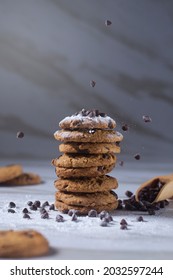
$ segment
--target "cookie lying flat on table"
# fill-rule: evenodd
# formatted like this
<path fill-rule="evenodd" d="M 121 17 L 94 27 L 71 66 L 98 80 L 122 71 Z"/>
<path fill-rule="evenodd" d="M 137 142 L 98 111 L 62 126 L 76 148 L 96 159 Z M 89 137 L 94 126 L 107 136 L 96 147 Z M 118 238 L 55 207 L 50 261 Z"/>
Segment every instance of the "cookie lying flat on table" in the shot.
<path fill-rule="evenodd" d="M 47 239 L 40 233 L 36 231 L 32 230 L 25 230 L 17 231 L 9 230 L 7 231 L 0 231 L 0 257 L 3 258 L 25 258 L 44 255 L 48 253 L 49 249 L 49 245 Z"/>
<path fill-rule="evenodd" d="M 84 168 L 98 166 L 102 166 L 111 165 L 115 163 L 116 161 L 116 156 L 112 153 L 113 154 L 109 153 L 110 154 L 94 154 L 96 155 L 87 154 L 83 155 L 79 154 L 64 154 L 62 155 L 58 158 L 52 160 L 52 164 L 55 166 L 59 167 L 72 168 Z"/>
<path fill-rule="evenodd" d="M 78 112 L 71 116 L 65 117 L 59 124 L 59 126 L 63 129 L 71 129 L 69 130 L 78 129 L 86 129 L 84 128 L 90 129 L 94 128 L 101 129 L 111 129 L 115 128 L 116 124 L 116 122 L 111 118 L 104 113 L 100 112 L 98 111 L 100 110 L 87 110 L 83 109 L 79 112 Z"/>
<path fill-rule="evenodd" d="M 59 151 L 63 153 L 70 153 L 87 154 L 96 154 L 115 153 L 120 153 L 120 149 L 119 142 L 115 143 L 84 143 L 66 142 L 68 143 L 63 143 L 59 145 Z"/>
<path fill-rule="evenodd" d="M 68 130 L 57 130 L 54 134 L 54 138 L 57 140 L 64 142 L 79 142 L 96 143 L 94 142 L 101 143 L 105 142 L 108 143 L 121 142 L 123 138 L 123 135 L 117 131 L 109 130 L 90 129 L 90 130 L 77 131 L 77 130 L 72 131 Z"/>
<path fill-rule="evenodd" d="M 5 182 L 5 181 L 13 179 L 18 176 L 22 174 L 23 172 L 22 166 L 17 164 L 12 164 L 14 165 L 9 165 L 1 167 L 0 168 L 0 183 Z"/>
<path fill-rule="evenodd" d="M 93 178 L 84 178 L 80 179 L 72 178 L 70 180 L 68 179 L 57 179 L 54 183 L 55 187 L 59 190 L 61 191 L 72 192 L 76 193 L 77 192 L 82 193 L 80 192 L 88 193 L 99 192 L 108 191 L 112 189 L 116 189 L 118 187 L 118 183 L 116 179 L 117 178 L 112 177 L 108 175 L 103 175 L 105 176 L 101 176 Z"/>
<path fill-rule="evenodd" d="M 95 177 L 99 176 L 104 175 L 112 171 L 115 166 L 115 164 L 111 164 L 113 165 L 101 166 L 92 167 L 84 168 L 72 168 L 56 167 L 55 170 L 57 176 L 61 178 L 70 178 L 77 177 L 75 178 L 84 177 Z"/>
<path fill-rule="evenodd" d="M 8 186 L 19 186 L 32 185 L 39 184 L 41 183 L 41 179 L 39 175 L 32 173 L 22 173 L 22 174 L 13 179 L 9 180 L 4 182 L 3 185 Z"/>

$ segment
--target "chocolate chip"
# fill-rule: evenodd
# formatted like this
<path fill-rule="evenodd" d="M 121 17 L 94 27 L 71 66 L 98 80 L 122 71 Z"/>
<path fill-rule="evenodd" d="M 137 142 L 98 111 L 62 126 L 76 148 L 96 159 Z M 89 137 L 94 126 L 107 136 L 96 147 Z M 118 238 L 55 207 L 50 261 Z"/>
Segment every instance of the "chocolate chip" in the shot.
<path fill-rule="evenodd" d="M 11 209 L 8 209 L 8 213 L 16 213 L 15 210 Z"/>
<path fill-rule="evenodd" d="M 45 201 L 41 206 L 41 207 L 45 208 L 43 207 L 49 206 L 49 202 L 47 201 Z"/>
<path fill-rule="evenodd" d="M 49 215 L 47 211 L 45 212 L 41 215 L 42 220 L 43 219 L 48 219 L 49 217 Z"/>
<path fill-rule="evenodd" d="M 97 217 L 97 211 L 93 209 L 92 209 L 88 212 L 88 216 L 91 217 Z"/>
<path fill-rule="evenodd" d="M 13 202 L 10 202 L 9 205 L 10 208 L 15 208 L 16 206 L 17 205 Z"/>
<path fill-rule="evenodd" d="M 123 209 L 123 204 L 122 200 L 118 199 L 118 203 L 117 210 L 119 209 L 119 210 Z"/>
<path fill-rule="evenodd" d="M 123 218 L 120 222 L 120 225 L 128 225 L 127 221 L 124 219 Z"/>
<path fill-rule="evenodd" d="M 144 220 L 142 216 L 138 216 L 140 217 L 137 217 L 137 221 L 139 222 L 143 222 Z"/>
<path fill-rule="evenodd" d="M 130 198 L 131 196 L 132 198 L 133 194 L 131 191 L 127 190 L 125 193 L 126 196 Z"/>
<path fill-rule="evenodd" d="M 39 208 L 41 204 L 39 200 L 36 200 L 33 204 L 38 208 Z"/>
<path fill-rule="evenodd" d="M 30 207 L 30 210 L 36 211 L 37 210 L 37 206 L 34 204 L 33 203 Z"/>
<path fill-rule="evenodd" d="M 105 20 L 105 25 L 107 26 L 109 26 L 113 23 L 109 20 Z"/>
<path fill-rule="evenodd" d="M 136 160 L 140 160 L 141 157 L 140 154 L 135 154 L 134 157 Z"/>
<path fill-rule="evenodd" d="M 30 216 L 26 213 L 24 213 L 23 218 L 31 219 L 30 218 Z"/>
<path fill-rule="evenodd" d="M 47 213 L 46 209 L 43 207 L 40 208 L 40 213 L 42 214 Z"/>
<path fill-rule="evenodd" d="M 121 125 L 123 126 L 121 127 L 123 131 L 128 131 L 129 127 L 127 124 L 123 124 L 125 125 Z"/>
<path fill-rule="evenodd" d="M 71 208 L 68 212 L 68 215 L 71 216 L 75 213 L 76 215 L 76 210 L 72 209 Z"/>
<path fill-rule="evenodd" d="M 101 219 L 105 218 L 108 213 L 108 212 L 104 210 L 99 213 L 99 218 Z"/>
<path fill-rule="evenodd" d="M 17 132 L 16 137 L 19 138 L 23 138 L 24 137 L 24 133 L 22 131 L 18 131 L 20 132 Z"/>
<path fill-rule="evenodd" d="M 91 80 L 90 82 L 90 86 L 93 87 L 95 87 L 96 83 L 94 80 Z"/>
<path fill-rule="evenodd" d="M 56 217 L 56 222 L 64 222 L 64 219 L 62 215 L 58 214 Z"/>
<path fill-rule="evenodd" d="M 147 115 L 145 115 L 142 117 L 144 121 L 145 122 L 147 123 L 152 121 L 151 117 Z"/>
<path fill-rule="evenodd" d="M 26 208 L 25 208 L 21 211 L 24 213 L 29 213 L 28 209 Z"/>
<path fill-rule="evenodd" d="M 120 226 L 121 231 L 122 230 L 127 230 L 127 225 L 123 224 Z"/>
<path fill-rule="evenodd" d="M 55 206 L 56 205 L 52 204 L 49 206 L 49 210 L 55 210 Z"/>
<path fill-rule="evenodd" d="M 100 226 L 105 227 L 109 226 L 108 225 L 107 221 L 106 221 L 104 217 L 101 221 Z"/>
<path fill-rule="evenodd" d="M 29 206 L 33 205 L 33 202 L 32 201 L 28 201 L 27 204 Z"/>
<path fill-rule="evenodd" d="M 76 214 L 74 212 L 71 219 L 71 221 L 77 221 L 77 219 L 78 219 Z"/>

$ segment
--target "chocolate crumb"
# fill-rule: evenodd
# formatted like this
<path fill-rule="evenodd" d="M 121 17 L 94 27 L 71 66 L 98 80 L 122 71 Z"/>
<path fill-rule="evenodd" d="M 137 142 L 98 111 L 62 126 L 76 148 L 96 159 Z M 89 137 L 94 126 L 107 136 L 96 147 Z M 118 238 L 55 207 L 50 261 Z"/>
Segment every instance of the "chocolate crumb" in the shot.
<path fill-rule="evenodd" d="M 134 157 L 136 160 L 140 160 L 141 157 L 140 154 L 135 154 Z"/>
<path fill-rule="evenodd" d="M 15 210 L 14 210 L 10 208 L 9 210 L 8 208 L 8 213 L 16 213 Z"/>
<path fill-rule="evenodd" d="M 109 20 L 105 20 L 105 25 L 107 26 L 109 26 L 113 23 Z"/>
<path fill-rule="evenodd" d="M 145 122 L 147 123 L 152 121 L 151 117 L 147 115 L 145 115 L 142 117 L 144 121 Z"/>
<path fill-rule="evenodd" d="M 24 137 L 24 133 L 22 131 L 18 131 L 20 132 L 17 132 L 16 137 L 19 138 L 23 138 Z"/>
<path fill-rule="evenodd" d="M 90 82 L 90 86 L 93 87 L 95 87 L 96 83 L 94 80 L 91 80 Z"/>
<path fill-rule="evenodd" d="M 17 205 L 13 202 L 10 202 L 9 205 L 10 208 L 15 208 L 16 206 Z"/>

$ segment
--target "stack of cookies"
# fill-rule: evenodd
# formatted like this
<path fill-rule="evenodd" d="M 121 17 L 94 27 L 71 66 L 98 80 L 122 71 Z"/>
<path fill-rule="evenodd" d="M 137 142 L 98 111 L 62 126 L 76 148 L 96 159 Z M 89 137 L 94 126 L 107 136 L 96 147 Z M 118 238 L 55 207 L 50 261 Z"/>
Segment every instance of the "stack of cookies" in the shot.
<path fill-rule="evenodd" d="M 71 209 L 77 210 L 81 214 L 86 215 L 90 210 L 95 209 L 98 213 L 104 210 L 107 211 L 111 211 L 117 208 L 118 204 L 116 193 L 112 190 L 117 188 L 118 184 L 116 178 L 106 175 L 113 170 L 116 162 L 116 158 L 115 153 L 120 153 L 120 143 L 123 138 L 122 134 L 114 130 L 116 125 L 115 121 L 104 113 L 99 112 L 99 110 L 92 110 L 90 111 L 83 109 L 80 111 L 73 115 L 62 120 L 59 124 L 61 130 L 56 131 L 54 134 L 55 139 L 64 142 L 59 145 L 59 151 L 63 154 L 58 158 L 52 160 L 52 163 L 55 167 L 56 174 L 59 178 L 54 183 L 57 190 L 55 205 L 58 210 L 66 212 Z"/>

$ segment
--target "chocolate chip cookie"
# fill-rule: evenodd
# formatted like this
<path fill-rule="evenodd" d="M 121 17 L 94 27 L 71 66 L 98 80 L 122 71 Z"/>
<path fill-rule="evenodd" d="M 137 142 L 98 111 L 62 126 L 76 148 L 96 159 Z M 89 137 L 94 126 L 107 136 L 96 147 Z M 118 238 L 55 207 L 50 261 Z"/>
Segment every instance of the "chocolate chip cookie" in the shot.
<path fill-rule="evenodd" d="M 5 182 L 5 181 L 13 179 L 18 176 L 22 174 L 23 170 L 22 166 L 18 164 L 11 164 L 13 165 L 9 165 L 0 167 L 0 183 Z"/>
<path fill-rule="evenodd" d="M 5 186 L 17 186 L 34 185 L 39 184 L 41 183 L 41 179 L 39 175 L 32 173 L 22 173 L 22 174 L 18 176 L 13 179 L 6 181 L 2 184 Z"/>

